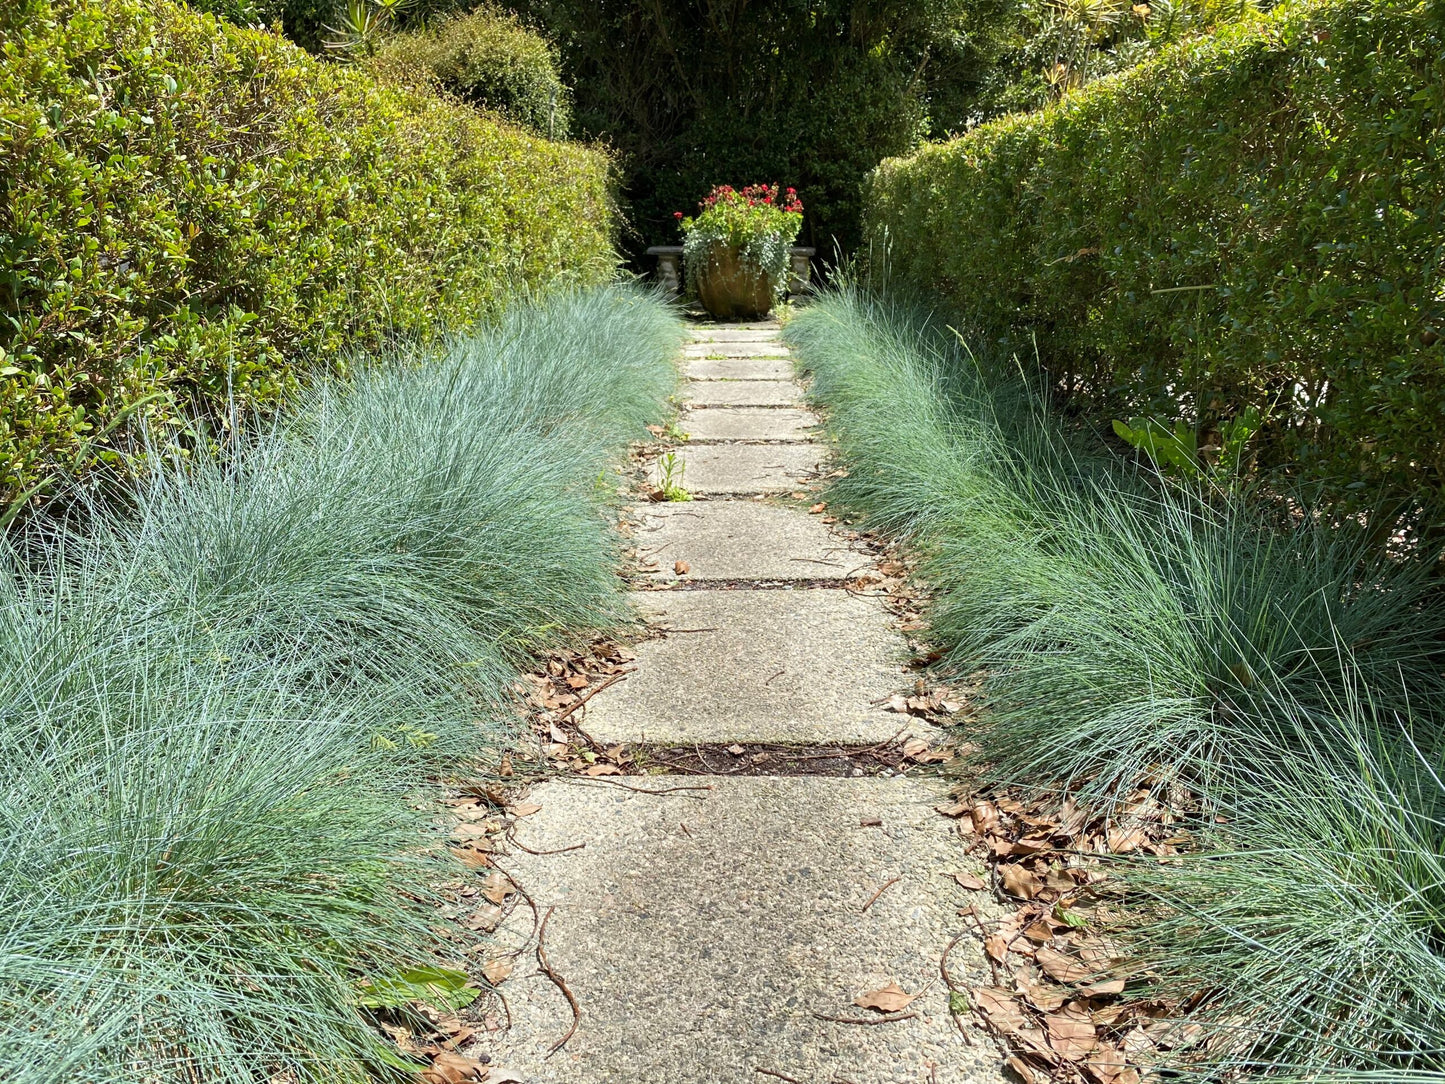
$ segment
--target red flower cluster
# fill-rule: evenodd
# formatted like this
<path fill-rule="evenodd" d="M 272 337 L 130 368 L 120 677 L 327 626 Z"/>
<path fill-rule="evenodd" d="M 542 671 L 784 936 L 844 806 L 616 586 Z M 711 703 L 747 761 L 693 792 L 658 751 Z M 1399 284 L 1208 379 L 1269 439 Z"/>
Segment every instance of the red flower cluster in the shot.
<path fill-rule="evenodd" d="M 776 206 L 784 212 L 802 214 L 803 206 L 797 196 L 796 189 L 791 187 L 787 188 L 780 199 L 779 186 L 756 184 L 744 187 L 740 192 L 729 185 L 718 186 L 699 204 L 703 212 L 721 202 L 746 202 L 747 207 L 766 206 Z"/>

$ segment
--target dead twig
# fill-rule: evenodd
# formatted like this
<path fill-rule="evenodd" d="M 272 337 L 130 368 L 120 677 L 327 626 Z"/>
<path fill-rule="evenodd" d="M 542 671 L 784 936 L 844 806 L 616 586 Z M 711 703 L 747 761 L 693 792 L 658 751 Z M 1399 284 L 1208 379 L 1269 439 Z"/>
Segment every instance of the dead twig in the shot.
<path fill-rule="evenodd" d="M 559 724 L 568 718 L 575 712 L 584 705 L 594 696 L 620 681 L 625 679 L 626 674 L 619 674 L 611 677 L 606 681 L 594 689 L 590 690 L 565 710 L 562 714 L 552 721 L 553 725 Z"/>
<path fill-rule="evenodd" d="M 755 1073 L 773 1077 L 794 1084 L 803 1084 L 799 1079 L 774 1070 L 761 1067 L 755 1067 Z"/>
<path fill-rule="evenodd" d="M 700 786 L 675 786 L 663 788 L 652 789 L 633 786 L 612 778 L 601 776 L 597 777 L 590 777 L 593 782 L 604 783 L 621 787 L 630 791 L 644 794 L 657 795 L 690 791 L 710 791 L 714 789 L 712 785 Z"/>
<path fill-rule="evenodd" d="M 940 958 L 940 974 L 950 995 L 959 991 L 953 983 L 947 969 L 947 962 L 949 954 L 964 934 L 960 933 L 951 940 L 944 950 Z M 953 1018 L 965 1045 L 972 1046 L 973 1042 L 964 1027 L 960 1015 L 952 1010 L 952 1004 L 950 1004 L 950 1014 Z"/>
<path fill-rule="evenodd" d="M 887 888 L 901 880 L 901 877 L 894 877 L 882 885 L 869 899 L 863 906 L 860 913 L 865 913 L 877 900 Z"/>
<path fill-rule="evenodd" d="M 533 936 L 537 934 L 539 927 L 539 911 L 535 902 L 520 881 L 508 871 L 500 866 L 493 859 L 492 867 L 504 875 L 531 909 L 533 920 L 532 928 L 527 937 L 519 948 L 514 952 L 506 954 L 510 959 L 517 959 L 525 950 Z M 511 915 L 509 911 L 505 917 Z"/>
<path fill-rule="evenodd" d="M 544 944 L 546 925 L 556 907 L 550 907 L 540 926 L 536 949 L 536 957 L 541 970 L 561 991 L 567 999 L 573 1015 L 572 1023 L 567 1033 L 551 1047 L 545 1058 L 549 1058 L 564 1046 L 577 1031 L 581 1018 L 580 1007 L 575 996 L 563 980 L 551 967 L 546 958 Z"/>
<path fill-rule="evenodd" d="M 995 986 L 1000 985 L 1000 978 L 997 963 L 987 950 L 988 934 L 977 911 L 971 909 L 971 913 L 978 927 L 984 943 L 984 954 L 989 963 L 993 976 Z"/>
<path fill-rule="evenodd" d="M 903 1012 L 873 1017 L 843 1017 L 813 1012 L 811 1015 L 820 1020 L 852 1025 L 872 1026 L 916 1018 L 917 1013 L 911 1010 Z"/>
<path fill-rule="evenodd" d="M 536 856 L 547 856 L 560 854 L 581 849 L 587 846 L 585 842 L 557 849 L 547 850 L 534 850 L 519 842 L 514 835 L 509 834 L 507 838 L 508 842 L 529 854 Z"/>

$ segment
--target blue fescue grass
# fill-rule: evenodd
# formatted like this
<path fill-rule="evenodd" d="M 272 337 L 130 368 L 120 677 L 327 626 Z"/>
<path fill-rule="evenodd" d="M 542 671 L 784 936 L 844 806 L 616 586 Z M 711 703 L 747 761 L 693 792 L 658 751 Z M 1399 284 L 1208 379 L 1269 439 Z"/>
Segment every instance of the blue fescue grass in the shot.
<path fill-rule="evenodd" d="M 220 462 L 151 471 L 127 514 L 100 512 L 72 531 L 14 540 L 0 588 L 0 957 L 0 1075 L 9 1080 L 356 1080 L 402 1074 L 357 1006 L 357 982 L 437 958 L 439 914 L 426 901 L 450 861 L 415 790 L 430 777 L 495 753 L 508 734 L 499 698 L 529 652 L 628 621 L 609 518 L 622 451 L 666 411 L 682 329 L 663 304 L 638 290 L 618 288 L 556 295 L 515 309 L 497 329 L 452 341 L 442 352 L 363 365 L 351 382 L 318 384 L 280 421 Z"/>
<path fill-rule="evenodd" d="M 1174 865 L 1138 865 L 1130 877 L 1170 917 L 1134 933 L 1145 968 L 1210 992 L 1208 1080 L 1223 1069 L 1276 1075 L 1441 1070 L 1445 1038 L 1442 984 L 1440 730 L 1445 614 L 1428 560 L 1380 554 L 1361 525 L 1285 506 L 1162 479 L 1053 417 L 1024 364 L 969 351 L 961 338 L 916 304 L 847 286 L 803 310 L 786 328 L 849 473 L 834 486 L 833 501 L 871 526 L 908 539 L 924 557 L 921 574 L 934 590 L 932 632 L 949 666 L 983 673 L 990 721 L 986 740 L 996 779 L 1107 800 L 1140 778 L 1181 780 L 1227 821 L 1202 856 Z"/>

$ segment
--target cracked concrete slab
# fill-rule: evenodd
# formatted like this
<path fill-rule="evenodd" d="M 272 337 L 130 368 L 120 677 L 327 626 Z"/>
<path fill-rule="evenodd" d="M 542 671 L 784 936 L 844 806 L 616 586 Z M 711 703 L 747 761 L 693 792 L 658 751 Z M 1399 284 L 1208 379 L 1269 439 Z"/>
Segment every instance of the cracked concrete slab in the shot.
<path fill-rule="evenodd" d="M 853 550 L 816 517 L 797 509 L 747 501 L 708 501 L 641 505 L 632 509 L 633 541 L 649 577 L 661 581 L 681 579 L 691 582 L 714 580 L 840 580 L 868 565 L 869 559 Z M 677 561 L 685 561 L 691 568 L 684 577 L 678 577 L 674 567 Z"/>
<path fill-rule="evenodd" d="M 772 381 L 791 380 L 794 375 L 791 360 L 783 358 L 735 358 L 731 359 L 689 359 L 685 373 L 691 380 L 767 380 Z"/>
<path fill-rule="evenodd" d="M 679 484 L 693 494 L 749 494 L 793 491 L 814 477 L 821 467 L 822 453 L 818 445 L 801 443 L 764 445 L 726 444 L 685 446 L 677 455 L 684 469 Z M 660 467 L 653 466 L 654 484 L 660 484 Z"/>
<path fill-rule="evenodd" d="M 689 409 L 679 420 L 679 427 L 694 441 L 737 441 L 760 440 L 806 441 L 814 438 L 820 419 L 810 411 L 787 408 L 718 407 Z"/>
<path fill-rule="evenodd" d="M 730 358 L 769 357 L 788 357 L 790 352 L 780 341 L 757 341 L 759 342 L 691 343 L 684 346 L 684 356 L 691 358 L 719 357 Z"/>
<path fill-rule="evenodd" d="M 888 740 L 905 720 L 876 706 L 911 680 L 903 671 L 904 643 L 879 602 L 839 589 L 792 590 L 676 590 L 634 594 L 651 627 L 672 632 L 636 645 L 638 668 L 621 683 L 595 696 L 584 710 L 587 731 L 603 743 L 651 741 L 669 743 L 759 741 L 790 743 L 874 743 Z"/>
<path fill-rule="evenodd" d="M 737 380 L 693 380 L 686 385 L 684 396 L 688 403 L 699 406 L 800 406 L 801 394 L 797 385 L 791 381 Z"/>
<path fill-rule="evenodd" d="M 764 1068 L 813 1084 L 1003 1084 L 999 1053 L 970 1013 L 960 1017 L 967 1041 L 949 1016 L 947 992 L 938 980 L 939 960 L 948 943 L 967 928 L 955 908 L 972 901 L 990 915 L 993 902 L 952 883 L 954 871 L 983 872 L 964 852 L 952 824 L 932 811 L 942 788 L 923 780 L 688 776 L 665 783 L 706 789 L 647 796 L 602 783 L 548 782 L 531 791 L 541 810 L 520 823 L 517 839 L 536 852 L 586 845 L 557 855 L 512 854 L 505 866 L 546 915 L 545 956 L 578 999 L 582 1019 L 574 1038 L 551 1059 L 546 1051 L 567 1032 L 573 1018 L 562 993 L 537 970 L 534 951 L 521 951 L 534 922 L 529 908 L 520 905 L 499 932 L 498 945 L 520 951 L 514 975 L 502 985 L 514 1024 L 490 1048 L 495 1061 L 533 1084 L 738 1084 L 769 1079 L 755 1071 Z M 853 998 L 896 981 L 908 992 L 925 991 L 911 1006 L 916 1017 L 870 1028 L 821 1020 L 812 1014 L 859 1017 Z M 987 985 L 985 960 L 975 939 L 965 935 L 949 955 L 949 971 L 957 984 Z M 875 891 L 896 877 L 866 912 L 861 909 Z"/>

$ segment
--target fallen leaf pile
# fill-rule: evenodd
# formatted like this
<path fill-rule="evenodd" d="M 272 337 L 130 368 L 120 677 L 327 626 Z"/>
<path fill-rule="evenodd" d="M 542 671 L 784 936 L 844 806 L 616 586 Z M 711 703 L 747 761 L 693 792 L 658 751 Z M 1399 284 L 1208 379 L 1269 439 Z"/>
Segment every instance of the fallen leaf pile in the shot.
<path fill-rule="evenodd" d="M 593 644 L 585 650 L 561 650 L 548 657 L 537 670 L 524 676 L 515 689 L 523 703 L 532 728 L 538 737 L 542 758 L 549 769 L 568 770 L 590 776 L 624 774 L 633 760 L 624 746 L 605 747 L 591 740 L 582 726 L 585 699 L 608 682 L 620 680 L 634 669 L 635 651 L 607 639 Z"/>
<path fill-rule="evenodd" d="M 1169 858 L 1191 842 L 1182 826 L 1191 802 L 1188 793 L 1141 786 L 1105 815 L 1047 795 L 1027 800 L 1017 793 L 958 799 L 938 807 L 939 812 L 957 820 L 959 831 L 973 852 L 988 860 L 994 893 L 1013 908 L 1003 918 L 987 922 L 973 904 L 959 911 L 975 923 L 995 983 L 972 990 L 972 1007 L 1013 1052 L 1007 1063 L 1026 1084 L 1060 1081 L 1072 1084 L 1139 1084 L 1154 1052 L 1187 1044 L 1195 1037 L 1192 1028 L 1179 1025 L 1180 1003 L 1127 998 L 1129 964 L 1119 947 L 1101 931 L 1111 917 L 1111 888 L 1103 857 L 1139 853 Z M 954 875 L 961 887 L 976 889 L 987 887 L 971 873 Z"/>
<path fill-rule="evenodd" d="M 912 694 L 896 693 L 883 704 L 885 710 L 907 716 L 914 716 L 940 727 L 959 725 L 975 712 L 975 706 L 970 692 L 955 685 L 931 687 L 923 676 L 916 679 Z M 970 745 L 960 751 L 966 754 L 976 751 L 977 746 Z"/>

